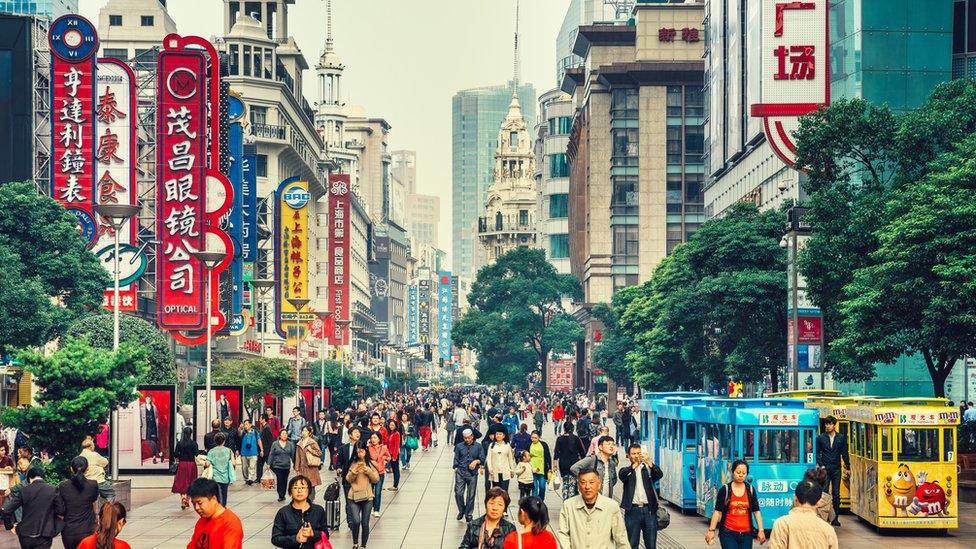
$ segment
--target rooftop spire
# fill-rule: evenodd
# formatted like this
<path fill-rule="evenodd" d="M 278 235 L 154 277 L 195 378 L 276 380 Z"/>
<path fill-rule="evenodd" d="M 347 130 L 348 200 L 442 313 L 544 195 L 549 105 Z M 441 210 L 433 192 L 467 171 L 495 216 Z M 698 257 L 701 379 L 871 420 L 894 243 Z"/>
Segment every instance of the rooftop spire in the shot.
<path fill-rule="evenodd" d="M 325 48 L 326 52 L 332 52 L 333 50 L 332 16 L 332 0 L 326 0 L 327 8 L 327 32 Z"/>
<path fill-rule="evenodd" d="M 517 94 L 518 90 L 520 74 L 519 45 L 519 0 L 516 0 L 516 19 L 514 39 L 514 56 L 513 79 L 513 94 Z"/>

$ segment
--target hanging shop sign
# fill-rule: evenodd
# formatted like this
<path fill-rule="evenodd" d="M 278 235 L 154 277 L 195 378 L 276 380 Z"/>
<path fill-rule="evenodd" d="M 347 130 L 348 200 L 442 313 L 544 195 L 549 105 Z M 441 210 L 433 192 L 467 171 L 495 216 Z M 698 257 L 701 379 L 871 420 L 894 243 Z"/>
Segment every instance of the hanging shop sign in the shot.
<path fill-rule="evenodd" d="M 453 302 L 452 285 L 452 277 L 450 272 L 442 272 L 438 274 L 439 283 L 438 286 L 438 349 L 440 357 L 444 362 L 450 361 L 452 354 L 452 337 L 451 333 L 453 325 L 452 306 Z"/>
<path fill-rule="evenodd" d="M 92 23 L 80 15 L 68 14 L 57 19 L 50 26 L 48 36 L 52 56 L 51 105 L 51 133 L 52 137 L 51 160 L 51 196 L 65 207 L 78 221 L 80 231 L 90 246 L 94 246 L 98 235 L 98 227 L 94 217 L 95 192 L 95 120 L 96 66 L 95 55 L 98 49 L 98 35 Z"/>
<path fill-rule="evenodd" d="M 349 174 L 329 174 L 329 208 L 328 212 L 329 222 L 329 261 L 330 269 L 328 282 L 329 302 L 333 320 L 333 330 L 328 341 L 332 345 L 346 345 L 350 343 L 349 330 L 350 316 L 350 233 L 352 229 L 350 212 L 352 198 Z"/>
<path fill-rule="evenodd" d="M 135 95 L 134 74 L 126 63 L 111 58 L 104 58 L 97 61 L 96 96 L 96 149 L 95 172 L 97 179 L 95 190 L 97 204 L 136 204 L 135 171 L 136 140 L 135 135 L 136 116 L 131 110 L 136 104 Z M 97 238 L 93 248 L 102 260 L 108 259 L 107 269 L 110 274 L 114 271 L 113 252 L 102 254 L 106 248 L 112 250 L 114 243 L 114 231 L 111 220 L 99 216 L 97 220 Z M 136 311 L 138 274 L 133 280 L 124 276 L 124 281 L 120 283 L 120 311 Z M 125 220 L 120 230 L 120 244 L 132 247 L 137 245 L 137 218 Z M 141 260 L 119 263 L 123 273 L 145 268 L 145 257 L 140 252 Z M 110 309 L 114 306 L 114 287 L 108 287 L 104 293 L 103 306 Z"/>
<path fill-rule="evenodd" d="M 799 125 L 799 118 L 830 103 L 828 4 L 826 0 L 762 2 L 762 29 L 761 50 L 762 54 L 761 103 L 751 105 L 751 116 L 763 117 L 764 133 L 776 154 L 791 167 L 795 165 L 796 145 L 793 136 Z"/>
<path fill-rule="evenodd" d="M 407 322 L 407 336 L 406 341 L 408 346 L 414 346 L 419 344 L 418 338 L 419 330 L 418 324 L 419 320 L 419 300 L 418 287 L 412 284 L 408 286 L 407 295 L 408 301 L 407 305 L 408 309 Z"/>
<path fill-rule="evenodd" d="M 288 300 L 293 299 L 309 299 L 309 214 L 311 198 L 308 182 L 295 177 L 284 180 L 275 192 L 275 218 L 274 233 L 276 286 L 275 287 L 275 329 L 279 336 L 286 338 L 288 345 L 294 345 L 300 340 L 305 338 L 308 323 L 316 319 L 316 315 L 306 310 L 299 312 Z"/>
<path fill-rule="evenodd" d="M 428 272 L 426 276 L 422 275 L 418 282 L 418 336 L 420 344 L 429 344 L 430 340 L 431 326 L 430 327 L 431 317 L 430 307 L 431 299 L 431 283 Z"/>

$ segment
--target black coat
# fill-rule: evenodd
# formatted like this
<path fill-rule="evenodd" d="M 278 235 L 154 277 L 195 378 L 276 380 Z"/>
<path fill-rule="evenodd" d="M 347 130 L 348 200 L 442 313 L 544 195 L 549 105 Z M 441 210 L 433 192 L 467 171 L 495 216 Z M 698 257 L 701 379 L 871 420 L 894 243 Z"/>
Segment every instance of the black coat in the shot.
<path fill-rule="evenodd" d="M 816 464 L 829 469 L 840 470 L 841 459 L 849 470 L 850 466 L 847 440 L 844 434 L 837 432 L 831 446 L 827 433 L 823 433 L 818 436 L 816 442 Z"/>
<path fill-rule="evenodd" d="M 307 511 L 299 511 L 289 504 L 279 509 L 274 519 L 271 541 L 274 546 L 285 548 L 312 549 L 319 540 L 323 532 L 327 530 L 326 521 L 326 514 L 324 508 L 313 503 Z M 296 539 L 296 535 L 306 521 L 312 526 L 313 536 L 303 544 L 299 544 Z"/>
<path fill-rule="evenodd" d="M 354 447 L 355 446 L 348 443 L 341 445 L 338 452 L 337 461 L 337 467 L 340 472 L 341 470 L 341 476 L 343 485 L 348 486 L 348 482 L 346 481 L 346 477 L 350 464 L 357 459 Z M 351 446 L 353 448 L 351 454 L 350 453 Z"/>
<path fill-rule="evenodd" d="M 77 537 L 89 535 L 95 532 L 96 520 L 93 505 L 99 496 L 98 483 L 92 480 L 85 479 L 79 492 L 70 478 L 60 483 L 58 487 L 58 493 L 64 504 L 64 524 L 63 533 L 68 536 Z"/>
<path fill-rule="evenodd" d="M 478 544 L 480 534 L 486 517 L 483 515 L 469 523 L 458 549 L 481 549 Z M 504 518 L 502 518 L 499 523 L 498 527 L 501 531 L 501 535 L 496 538 L 492 549 L 502 549 L 504 544 L 504 539 L 512 532 L 516 530 L 515 526 Z"/>
<path fill-rule="evenodd" d="M 641 468 L 641 475 L 650 510 L 656 512 L 658 507 L 658 499 L 653 484 L 655 482 L 663 477 L 663 472 L 656 464 L 649 467 L 646 466 Z M 632 508 L 637 478 L 631 465 L 628 465 L 619 469 L 618 474 L 618 478 L 623 485 L 623 491 L 620 502 L 620 508 L 626 510 Z"/>
<path fill-rule="evenodd" d="M 63 524 L 57 517 L 64 515 L 65 511 L 64 501 L 59 497 L 57 489 L 53 486 L 41 480 L 36 480 L 24 486 L 18 491 L 11 491 L 11 496 L 5 503 L 3 507 L 4 522 L 9 531 L 14 511 L 19 508 L 23 508 L 23 518 L 17 525 L 17 532 L 18 536 L 53 538 L 61 531 Z"/>

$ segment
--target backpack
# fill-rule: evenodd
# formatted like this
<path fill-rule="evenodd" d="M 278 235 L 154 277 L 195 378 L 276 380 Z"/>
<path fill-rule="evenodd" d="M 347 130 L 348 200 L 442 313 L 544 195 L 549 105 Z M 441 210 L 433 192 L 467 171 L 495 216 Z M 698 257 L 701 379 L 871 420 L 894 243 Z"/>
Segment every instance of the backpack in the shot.
<path fill-rule="evenodd" d="M 753 520 L 752 513 L 757 511 L 751 508 L 751 500 L 756 497 L 754 489 L 750 483 L 744 483 L 746 487 L 747 503 L 749 506 L 748 513 L 750 517 L 750 528 L 753 536 L 758 535 L 758 528 L 752 525 Z M 723 512 L 721 523 L 724 526 L 728 508 L 732 495 L 732 484 L 731 482 L 723 486 L 726 488 L 726 495 L 724 503 L 725 512 Z"/>

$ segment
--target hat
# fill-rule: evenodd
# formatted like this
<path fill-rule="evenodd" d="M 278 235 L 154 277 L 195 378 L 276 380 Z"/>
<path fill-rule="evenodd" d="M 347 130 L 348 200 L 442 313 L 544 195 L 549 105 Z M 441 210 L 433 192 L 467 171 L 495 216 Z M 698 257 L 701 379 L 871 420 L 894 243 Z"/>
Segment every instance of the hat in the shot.
<path fill-rule="evenodd" d="M 470 429 L 464 429 L 462 432 L 462 436 L 464 437 L 473 436 L 473 431 Z"/>

